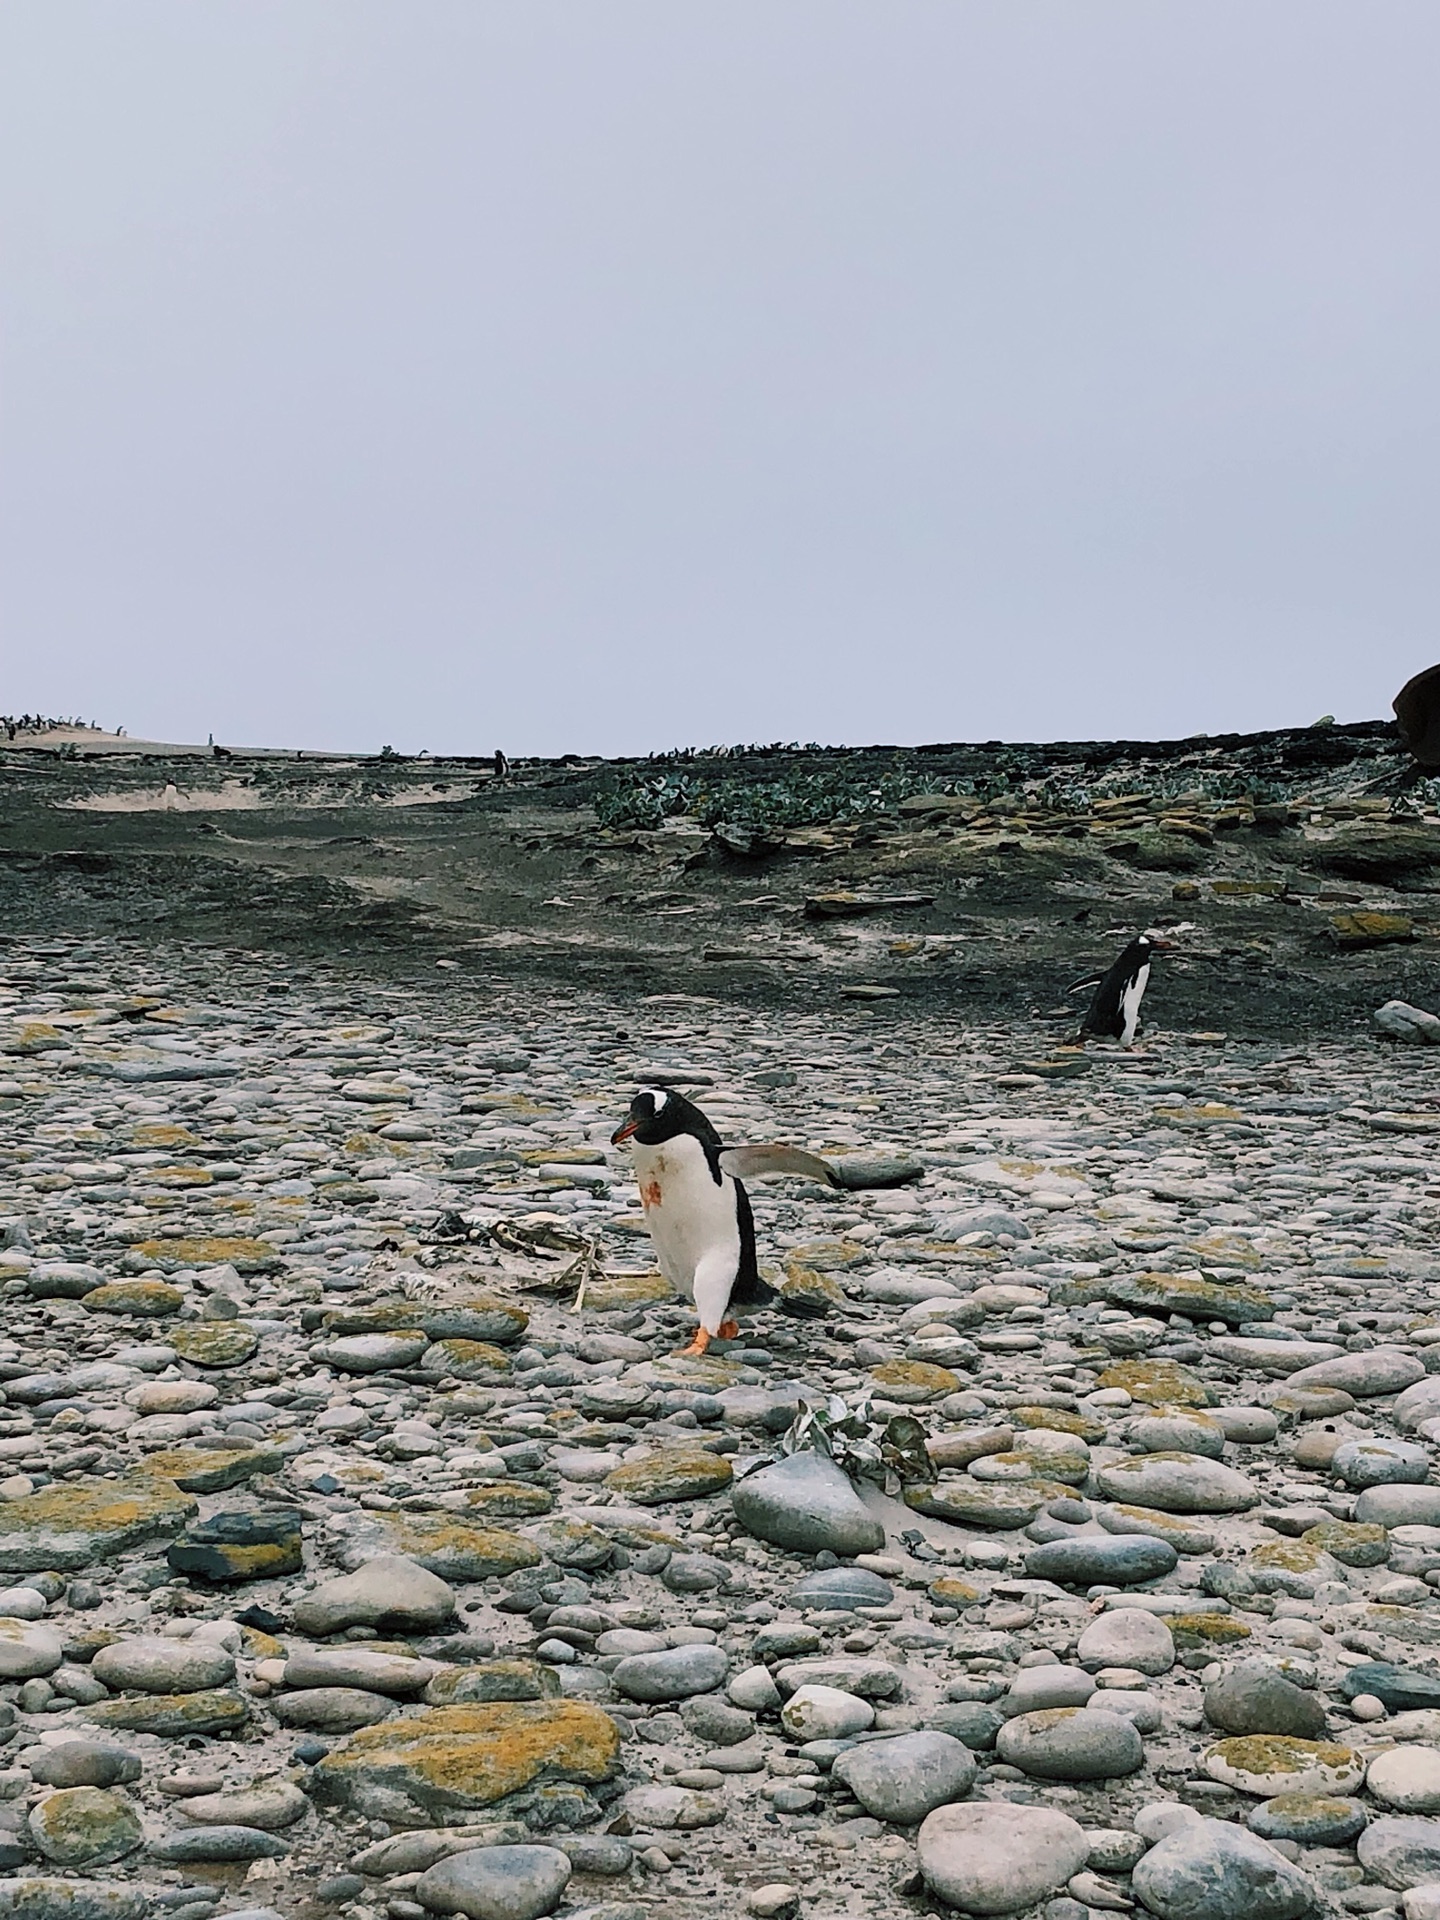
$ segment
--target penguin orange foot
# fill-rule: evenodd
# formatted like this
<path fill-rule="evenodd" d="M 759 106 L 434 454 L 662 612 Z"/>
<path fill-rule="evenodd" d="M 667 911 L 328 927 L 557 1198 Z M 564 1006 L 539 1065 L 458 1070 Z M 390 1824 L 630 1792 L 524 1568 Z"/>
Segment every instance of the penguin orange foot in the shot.
<path fill-rule="evenodd" d="M 697 1328 L 690 1343 L 677 1351 L 678 1357 L 703 1357 L 706 1353 L 712 1337 L 703 1326 Z"/>

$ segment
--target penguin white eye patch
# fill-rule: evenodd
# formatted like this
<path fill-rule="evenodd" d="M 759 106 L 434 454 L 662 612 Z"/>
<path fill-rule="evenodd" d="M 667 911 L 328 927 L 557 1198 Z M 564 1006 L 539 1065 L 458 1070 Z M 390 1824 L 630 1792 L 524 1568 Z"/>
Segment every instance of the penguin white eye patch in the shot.
<path fill-rule="evenodd" d="M 662 1111 L 668 1100 L 670 1094 L 664 1089 L 647 1089 L 642 1090 L 648 1094 L 653 1103 L 656 1116 Z"/>

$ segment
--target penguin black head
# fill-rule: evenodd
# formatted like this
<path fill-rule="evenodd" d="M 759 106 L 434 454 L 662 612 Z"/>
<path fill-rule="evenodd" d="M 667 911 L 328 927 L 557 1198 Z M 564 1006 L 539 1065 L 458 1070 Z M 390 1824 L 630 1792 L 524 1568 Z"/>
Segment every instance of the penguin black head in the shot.
<path fill-rule="evenodd" d="M 658 1146 L 683 1134 L 691 1134 L 703 1143 L 719 1145 L 719 1136 L 700 1110 L 675 1091 L 666 1089 L 641 1089 L 632 1099 L 627 1120 L 610 1136 L 614 1145 L 633 1139 L 646 1146 Z"/>

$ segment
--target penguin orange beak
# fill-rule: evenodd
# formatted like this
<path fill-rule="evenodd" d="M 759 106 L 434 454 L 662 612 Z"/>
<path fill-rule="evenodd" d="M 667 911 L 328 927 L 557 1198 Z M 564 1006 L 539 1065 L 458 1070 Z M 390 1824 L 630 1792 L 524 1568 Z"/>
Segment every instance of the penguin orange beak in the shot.
<path fill-rule="evenodd" d="M 611 1145 L 618 1145 L 628 1140 L 637 1132 L 640 1122 L 632 1118 L 628 1120 L 615 1130 L 611 1137 Z"/>

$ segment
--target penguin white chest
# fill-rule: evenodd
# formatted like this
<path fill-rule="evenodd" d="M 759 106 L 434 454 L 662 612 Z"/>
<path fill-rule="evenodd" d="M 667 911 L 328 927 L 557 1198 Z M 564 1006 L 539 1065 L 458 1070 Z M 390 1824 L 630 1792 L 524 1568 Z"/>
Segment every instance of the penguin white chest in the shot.
<path fill-rule="evenodd" d="M 1151 967 L 1147 960 L 1126 984 L 1121 994 L 1122 1044 L 1127 1047 L 1132 1044 L 1138 1027 L 1141 1003 L 1145 994 Z"/>
<path fill-rule="evenodd" d="M 701 1143 L 691 1135 L 681 1135 L 658 1146 L 635 1146 L 635 1165 L 646 1222 L 663 1272 L 675 1287 L 690 1298 L 695 1298 L 695 1274 L 703 1260 L 711 1268 L 726 1263 L 731 1282 L 738 1271 L 741 1245 L 735 1182 L 726 1174 L 716 1183 Z"/>

